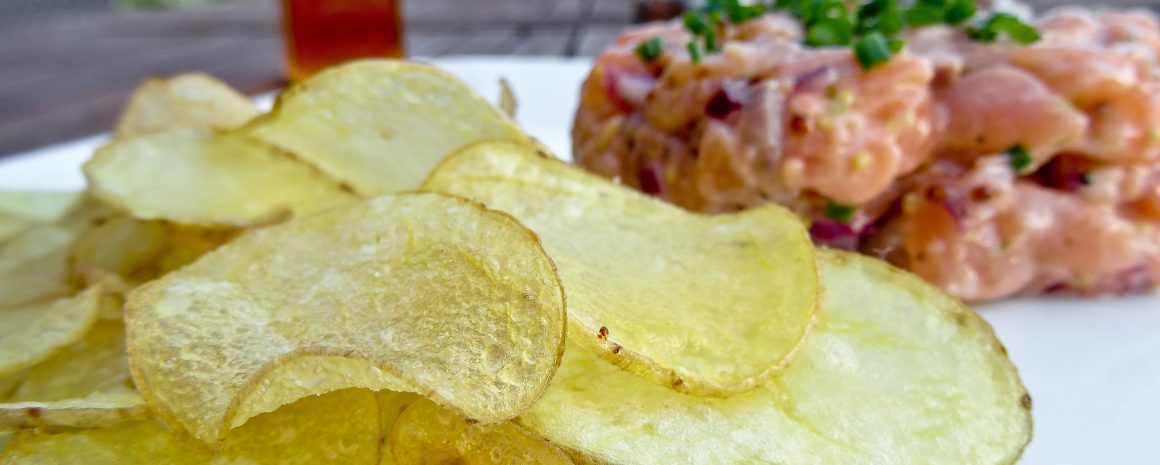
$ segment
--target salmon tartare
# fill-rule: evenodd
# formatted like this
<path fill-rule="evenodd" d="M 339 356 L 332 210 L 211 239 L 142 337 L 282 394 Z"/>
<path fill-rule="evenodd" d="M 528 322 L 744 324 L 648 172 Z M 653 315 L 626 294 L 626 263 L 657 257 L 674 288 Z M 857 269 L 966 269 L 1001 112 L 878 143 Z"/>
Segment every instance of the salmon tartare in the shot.
<path fill-rule="evenodd" d="M 597 59 L 583 86 L 573 129 L 574 160 L 585 168 L 697 212 L 728 212 L 770 202 L 782 204 L 804 218 L 816 243 L 874 255 L 913 272 L 963 300 L 978 301 L 1057 292 L 1090 295 L 1138 293 L 1154 288 L 1160 280 L 1160 25 L 1151 12 L 1059 8 L 1036 18 L 1004 13 L 991 18 L 1020 18 L 1032 40 L 1018 40 L 1023 28 L 986 36 L 979 28 L 941 23 L 903 29 L 889 36 L 889 57 L 868 64 L 855 38 L 855 47 L 809 44 L 821 33 L 799 16 L 783 12 L 765 13 L 738 22 L 707 15 L 644 25 L 627 31 Z M 707 21 L 714 34 L 709 44 L 703 27 Z"/>

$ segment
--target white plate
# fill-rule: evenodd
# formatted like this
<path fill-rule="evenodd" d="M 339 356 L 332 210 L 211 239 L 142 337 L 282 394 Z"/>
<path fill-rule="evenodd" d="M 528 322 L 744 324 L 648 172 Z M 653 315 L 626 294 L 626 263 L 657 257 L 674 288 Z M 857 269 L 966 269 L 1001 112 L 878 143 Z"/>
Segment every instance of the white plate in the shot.
<path fill-rule="evenodd" d="M 1027 300 L 988 305 L 977 310 L 992 323 L 1015 361 L 1034 400 L 1035 436 L 1021 463 L 1025 465 L 1160 465 L 1160 294 L 1140 297 L 1086 301 L 1064 300 Z M 587 71 L 588 61 L 544 59 L 466 58 L 434 60 L 436 64 L 463 78 L 486 98 L 495 99 L 499 92 L 498 77 L 509 78 L 519 99 L 517 118 L 523 127 L 559 154 L 570 153 L 569 132 L 580 83 Z M 0 162 L 0 189 L 35 188 L 80 188 L 84 184 L 78 168 L 105 136 L 95 137 L 46 148 Z"/>

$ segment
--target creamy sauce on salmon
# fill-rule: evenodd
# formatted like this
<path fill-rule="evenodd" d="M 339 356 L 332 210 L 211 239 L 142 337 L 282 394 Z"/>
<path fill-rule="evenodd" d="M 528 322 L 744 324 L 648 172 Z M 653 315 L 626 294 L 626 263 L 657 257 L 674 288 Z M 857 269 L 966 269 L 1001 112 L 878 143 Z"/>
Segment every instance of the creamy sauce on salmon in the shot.
<path fill-rule="evenodd" d="M 649 24 L 626 32 L 598 58 L 584 85 L 573 131 L 575 160 L 590 170 L 696 211 L 727 212 L 769 202 L 784 204 L 809 222 L 816 242 L 876 255 L 908 269 L 965 300 L 982 301 L 1021 295 L 1068 291 L 1084 295 L 1142 292 L 1160 283 L 1160 26 L 1148 12 L 1061 8 L 1032 21 L 1043 37 L 1032 45 L 971 42 L 960 29 L 937 25 L 906 32 L 906 48 L 885 64 L 864 71 L 847 48 L 812 48 L 801 45 L 802 27 L 792 18 L 774 14 L 726 28 L 723 49 L 694 63 L 683 47 L 693 36 L 678 22 Z M 666 53 L 646 64 L 634 51 L 638 43 L 660 37 Z M 850 217 L 839 222 L 824 214 L 834 204 L 854 209 Z M 1030 158 L 1017 170 L 1006 152 L 1017 145 Z"/>

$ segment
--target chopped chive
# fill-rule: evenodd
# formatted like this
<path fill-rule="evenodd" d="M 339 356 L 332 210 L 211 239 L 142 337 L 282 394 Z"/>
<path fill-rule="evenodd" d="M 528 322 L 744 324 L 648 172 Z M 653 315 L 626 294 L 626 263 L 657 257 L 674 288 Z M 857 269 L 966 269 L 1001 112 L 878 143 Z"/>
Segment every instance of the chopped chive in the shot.
<path fill-rule="evenodd" d="M 846 6 L 841 0 L 812 0 L 808 1 L 799 1 L 792 6 L 792 14 L 805 24 L 810 24 L 816 21 L 827 19 L 843 19 L 848 17 Z"/>
<path fill-rule="evenodd" d="M 875 30 L 889 36 L 897 34 L 903 30 L 905 26 L 904 19 L 901 11 L 896 8 L 891 9 L 883 12 L 878 18 L 875 24 L 876 26 Z"/>
<path fill-rule="evenodd" d="M 944 19 L 948 23 L 954 25 L 960 24 L 971 18 L 976 12 L 976 5 L 974 0 L 954 0 L 946 7 Z"/>
<path fill-rule="evenodd" d="M 893 54 L 899 53 L 904 49 L 905 43 L 902 39 L 896 38 L 892 38 L 887 40 L 888 47 Z"/>
<path fill-rule="evenodd" d="M 702 56 L 699 46 L 695 40 L 692 40 L 687 43 L 686 47 L 690 55 L 690 57 L 693 63 L 700 63 Z"/>
<path fill-rule="evenodd" d="M 1025 147 L 1021 144 L 1017 144 L 1004 151 L 1012 168 L 1019 174 L 1032 165 L 1033 159 Z"/>
<path fill-rule="evenodd" d="M 902 30 L 904 26 L 902 13 L 894 0 L 871 0 L 860 7 L 857 12 L 858 24 L 858 31 L 863 33 L 878 32 L 888 36 L 896 34 Z"/>
<path fill-rule="evenodd" d="M 1025 23 L 1016 17 L 1006 13 L 996 13 L 980 26 L 968 28 L 968 36 L 976 41 L 991 42 L 998 38 L 999 33 L 1004 33 L 1013 41 L 1020 44 L 1027 44 L 1037 41 L 1040 37 L 1038 31 L 1032 26 Z"/>
<path fill-rule="evenodd" d="M 741 4 L 738 0 L 734 0 L 729 2 L 726 8 L 728 16 L 731 22 L 738 24 L 762 16 L 765 12 L 766 6 L 760 3 L 749 5 Z"/>
<path fill-rule="evenodd" d="M 990 28 L 983 26 L 979 27 L 969 27 L 966 31 L 968 37 L 973 40 L 981 42 L 991 42 L 995 41 L 998 35 L 997 32 Z"/>
<path fill-rule="evenodd" d="M 892 8 L 896 8 L 895 2 L 892 0 L 871 0 L 871 1 L 861 4 L 856 12 L 859 19 L 873 18 Z"/>
<path fill-rule="evenodd" d="M 945 20 L 945 14 L 943 8 L 919 4 L 906 11 L 905 16 L 906 22 L 909 26 L 918 27 L 940 23 Z"/>
<path fill-rule="evenodd" d="M 831 19 L 815 22 L 807 27 L 805 41 L 806 45 L 817 47 L 822 46 L 840 46 L 849 45 L 852 40 L 852 32 L 849 22 L 843 20 Z"/>
<path fill-rule="evenodd" d="M 709 30 L 710 27 L 703 16 L 696 12 L 690 11 L 683 14 L 683 22 L 685 27 L 694 35 L 700 35 L 705 31 Z"/>
<path fill-rule="evenodd" d="M 664 45 L 659 37 L 654 37 L 640 43 L 635 49 L 636 54 L 645 62 L 651 62 L 657 59 L 663 52 Z"/>
<path fill-rule="evenodd" d="M 864 36 L 853 44 L 853 51 L 860 64 L 863 69 L 870 69 L 878 65 L 888 62 L 892 55 L 890 46 L 884 35 L 878 32 L 873 32 Z"/>
<path fill-rule="evenodd" d="M 997 13 L 990 21 L 995 29 L 1004 32 L 1014 41 L 1020 44 L 1028 44 L 1039 40 L 1040 36 L 1037 30 L 1032 26 L 1022 21 L 1015 16 L 1003 13 Z"/>
<path fill-rule="evenodd" d="M 888 16 L 875 16 L 858 20 L 856 28 L 857 32 L 864 35 L 874 32 L 878 32 L 888 36 L 895 34 L 901 29 L 901 17 L 897 18 L 893 18 Z"/>
<path fill-rule="evenodd" d="M 823 213 L 825 217 L 843 223 L 848 223 L 853 217 L 857 209 L 857 207 L 840 204 L 830 201 L 825 205 Z"/>
<path fill-rule="evenodd" d="M 698 10 L 697 17 L 685 15 L 686 26 L 697 36 L 721 26 L 722 14 L 735 24 L 768 12 L 785 10 L 802 24 L 805 31 L 804 45 L 817 47 L 852 44 L 856 56 L 865 70 L 889 60 L 893 53 L 898 53 L 905 47 L 902 38 L 897 36 L 907 27 L 920 27 L 941 24 L 960 25 L 976 17 L 977 0 L 762 0 L 747 2 L 740 0 L 708 0 L 707 6 Z M 1001 35 L 1023 45 L 1039 40 L 1039 33 L 1030 25 L 1009 14 L 997 13 L 984 21 L 980 20 L 972 26 L 963 28 L 971 39 L 979 41 L 994 41 Z M 717 49 L 715 40 L 706 40 L 706 53 Z M 712 20 L 705 25 L 706 17 Z"/>
<path fill-rule="evenodd" d="M 708 30 L 703 34 L 704 44 L 704 48 L 707 53 L 713 53 L 718 51 L 721 49 L 718 45 L 716 32 L 713 30 Z"/>

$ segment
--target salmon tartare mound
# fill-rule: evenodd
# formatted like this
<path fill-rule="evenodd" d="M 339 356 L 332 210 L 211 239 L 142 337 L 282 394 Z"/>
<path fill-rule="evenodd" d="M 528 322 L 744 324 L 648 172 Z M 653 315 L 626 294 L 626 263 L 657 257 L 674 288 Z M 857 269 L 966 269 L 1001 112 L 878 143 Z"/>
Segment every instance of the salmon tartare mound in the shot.
<path fill-rule="evenodd" d="M 573 129 L 574 161 L 594 172 L 698 212 L 727 212 L 771 202 L 786 206 L 805 220 L 816 243 L 874 255 L 913 272 L 967 302 L 1058 292 L 1088 295 L 1139 293 L 1160 283 L 1160 25 L 1150 12 L 1062 8 L 1026 21 L 1038 35 L 1021 42 L 1001 35 L 980 41 L 978 31 L 943 23 L 901 30 L 891 42 L 892 56 L 868 66 L 858 47 L 807 45 L 814 33 L 799 18 L 778 12 L 716 25 L 715 53 L 705 53 L 690 19 L 648 24 L 627 31 L 599 57 L 583 85 Z"/>

